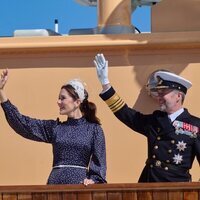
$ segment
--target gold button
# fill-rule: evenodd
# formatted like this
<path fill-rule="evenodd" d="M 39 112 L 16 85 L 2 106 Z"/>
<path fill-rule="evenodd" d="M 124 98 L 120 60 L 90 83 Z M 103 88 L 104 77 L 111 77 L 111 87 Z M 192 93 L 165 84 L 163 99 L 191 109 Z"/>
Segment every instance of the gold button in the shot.
<path fill-rule="evenodd" d="M 155 159 L 157 157 L 154 155 L 151 157 Z"/>
<path fill-rule="evenodd" d="M 153 168 L 153 165 L 151 163 L 150 168 Z"/>
<path fill-rule="evenodd" d="M 158 127 L 157 130 L 159 132 L 162 130 Z"/>
<path fill-rule="evenodd" d="M 166 160 L 167 163 L 170 163 L 170 160 Z"/>
<path fill-rule="evenodd" d="M 157 160 L 155 164 L 158 168 L 159 167 L 161 166 L 161 161 Z"/>
<path fill-rule="evenodd" d="M 160 140 L 162 138 L 159 136 L 158 135 L 157 140 Z"/>
<path fill-rule="evenodd" d="M 175 140 L 171 140 L 171 143 L 174 144 L 175 142 Z"/>
<path fill-rule="evenodd" d="M 166 170 L 168 170 L 168 167 L 163 168 Z"/>
<path fill-rule="evenodd" d="M 154 145 L 154 149 L 158 149 L 158 148 L 157 144 L 155 147 Z"/>
<path fill-rule="evenodd" d="M 168 153 L 172 153 L 172 150 L 170 149 L 169 148 Z"/>

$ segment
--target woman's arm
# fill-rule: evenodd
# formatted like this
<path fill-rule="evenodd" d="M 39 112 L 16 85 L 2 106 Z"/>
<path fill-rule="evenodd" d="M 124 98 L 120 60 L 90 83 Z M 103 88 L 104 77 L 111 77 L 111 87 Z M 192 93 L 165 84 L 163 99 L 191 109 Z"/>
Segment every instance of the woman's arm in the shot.
<path fill-rule="evenodd" d="M 101 127 L 102 126 L 97 125 L 95 128 L 94 138 L 92 150 L 92 154 L 89 166 L 88 177 L 88 178 L 93 180 L 96 183 L 106 183 L 106 168 L 107 170 L 106 161 L 106 150 L 105 139 L 103 131 Z"/>
<path fill-rule="evenodd" d="M 53 127 L 55 127 L 57 123 L 57 121 L 51 120 L 40 120 L 31 118 L 27 116 L 21 114 L 15 106 L 10 102 L 6 96 L 4 89 L 8 79 L 8 71 L 7 69 L 2 72 L 0 80 L 0 102 L 6 117 L 7 121 L 12 128 L 13 128 L 15 132 L 28 139 L 34 140 L 37 141 L 41 141 L 51 143 L 52 137 L 52 131 Z"/>
<path fill-rule="evenodd" d="M 8 100 L 5 93 L 4 88 L 5 84 L 6 85 L 8 78 L 8 69 L 7 69 L 3 71 L 1 75 L 0 84 L 0 102 L 2 103 L 7 101 Z"/>

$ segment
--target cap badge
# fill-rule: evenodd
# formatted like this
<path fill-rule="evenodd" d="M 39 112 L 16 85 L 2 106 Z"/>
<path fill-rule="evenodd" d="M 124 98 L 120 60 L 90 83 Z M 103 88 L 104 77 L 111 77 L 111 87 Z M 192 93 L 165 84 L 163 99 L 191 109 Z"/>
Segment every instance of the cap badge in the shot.
<path fill-rule="evenodd" d="M 163 81 L 161 78 L 157 84 L 158 85 L 162 85 Z"/>

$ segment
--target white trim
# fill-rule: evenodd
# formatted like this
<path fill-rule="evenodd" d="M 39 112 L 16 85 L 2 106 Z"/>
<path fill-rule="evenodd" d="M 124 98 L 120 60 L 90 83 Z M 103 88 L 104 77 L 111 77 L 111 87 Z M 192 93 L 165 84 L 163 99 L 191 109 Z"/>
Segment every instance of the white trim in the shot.
<path fill-rule="evenodd" d="M 74 168 L 78 168 L 87 169 L 87 167 L 80 166 L 74 165 L 56 165 L 58 166 L 53 166 L 53 169 L 58 168 L 64 168 L 67 167 L 65 168 L 69 167 Z"/>

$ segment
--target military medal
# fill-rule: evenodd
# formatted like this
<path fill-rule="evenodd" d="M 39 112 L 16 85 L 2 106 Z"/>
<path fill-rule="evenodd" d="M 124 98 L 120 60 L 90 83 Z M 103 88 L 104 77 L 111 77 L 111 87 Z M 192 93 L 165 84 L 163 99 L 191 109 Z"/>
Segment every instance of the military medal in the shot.
<path fill-rule="evenodd" d="M 180 152 L 185 150 L 187 148 L 186 145 L 187 144 L 182 141 L 180 142 L 179 140 L 177 144 L 176 143 L 177 148 Z"/>
<path fill-rule="evenodd" d="M 175 154 L 173 158 L 173 162 L 176 164 L 181 164 L 181 163 L 183 160 L 182 156 L 183 158 L 183 156 L 179 154 Z"/>
<path fill-rule="evenodd" d="M 183 122 L 175 120 L 173 123 L 174 129 L 175 127 L 175 132 L 177 135 L 182 134 L 190 136 L 192 138 L 196 138 L 197 136 L 198 131 L 199 133 L 199 128 L 190 124 Z"/>

